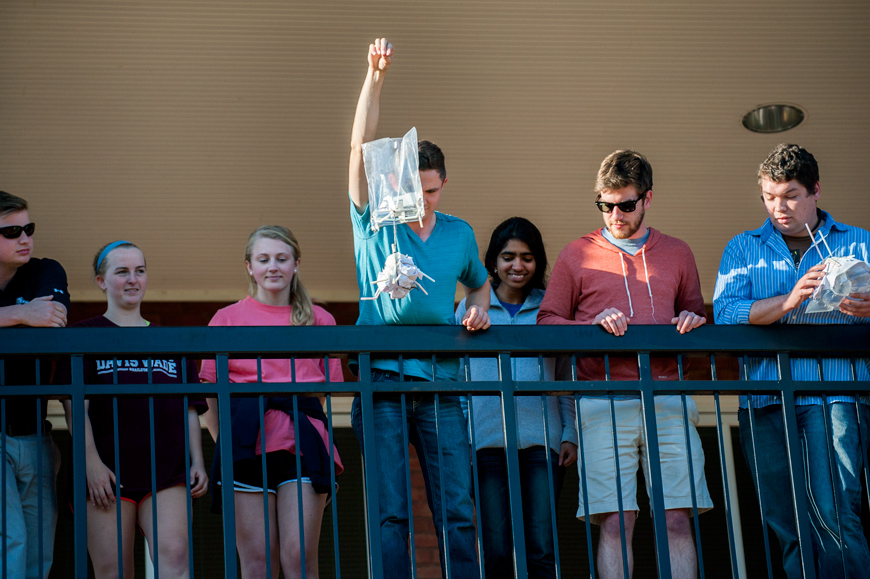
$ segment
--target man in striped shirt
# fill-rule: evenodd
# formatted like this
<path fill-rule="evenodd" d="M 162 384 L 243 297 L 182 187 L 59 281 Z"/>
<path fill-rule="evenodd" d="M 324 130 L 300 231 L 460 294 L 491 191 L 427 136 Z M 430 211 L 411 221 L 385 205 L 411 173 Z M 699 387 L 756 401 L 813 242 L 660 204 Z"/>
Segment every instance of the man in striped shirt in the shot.
<path fill-rule="evenodd" d="M 817 208 L 820 191 L 818 164 L 810 153 L 798 145 L 784 144 L 777 146 L 759 168 L 758 177 L 762 200 L 770 217 L 761 228 L 739 234 L 726 246 L 719 269 L 714 296 L 714 311 L 716 324 L 870 324 L 870 293 L 849 295 L 833 312 L 807 313 L 808 300 L 825 275 L 821 253 L 813 248 L 808 226 L 816 238 L 823 235 L 834 256 L 850 256 L 867 261 L 870 248 L 870 232 L 837 222 L 830 214 Z M 870 439 L 870 400 L 868 396 L 835 395 L 829 396 L 797 396 L 796 411 L 806 476 L 815 565 L 818 577 L 862 577 L 870 567 L 870 554 L 860 521 L 861 493 L 860 475 Z M 780 396 L 755 395 L 740 397 L 739 421 L 741 445 L 751 472 L 755 468 L 754 452 L 759 454 L 756 488 L 760 491 L 765 517 L 782 545 L 784 568 L 790 578 L 802 576 L 793 505 L 786 489 L 791 487 Z M 822 359 L 822 370 L 825 381 L 853 381 L 853 367 L 849 359 Z M 749 359 L 746 373 L 749 380 L 778 380 L 775 359 Z M 817 359 L 791 359 L 792 376 L 796 380 L 820 380 Z M 835 483 L 832 487 L 823 404 L 827 405 L 833 439 Z M 870 360 L 859 359 L 854 369 L 858 381 L 870 381 Z M 750 397 L 755 433 L 749 428 Z"/>

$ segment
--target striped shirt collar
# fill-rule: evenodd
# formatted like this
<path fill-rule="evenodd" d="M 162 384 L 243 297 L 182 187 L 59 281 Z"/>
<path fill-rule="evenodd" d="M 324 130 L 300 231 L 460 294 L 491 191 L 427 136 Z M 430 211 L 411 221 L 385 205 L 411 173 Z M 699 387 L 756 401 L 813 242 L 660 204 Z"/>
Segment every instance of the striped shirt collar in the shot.
<path fill-rule="evenodd" d="M 842 232 L 847 230 L 847 226 L 838 222 L 827 212 L 819 209 L 823 222 L 817 231 L 822 233 L 826 237 L 832 228 Z M 767 243 L 769 238 L 778 231 L 772 224 L 769 217 L 760 228 L 753 230 L 747 230 L 746 234 L 761 238 L 762 243 Z M 782 239 L 781 233 L 779 236 Z"/>

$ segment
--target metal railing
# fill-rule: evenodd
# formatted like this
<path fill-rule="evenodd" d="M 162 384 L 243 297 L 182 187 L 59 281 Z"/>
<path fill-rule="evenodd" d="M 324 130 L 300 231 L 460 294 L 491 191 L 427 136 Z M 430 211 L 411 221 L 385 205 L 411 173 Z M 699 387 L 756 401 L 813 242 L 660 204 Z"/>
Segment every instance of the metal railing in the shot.
<path fill-rule="evenodd" d="M 700 327 L 687 335 L 679 335 L 670 327 L 634 326 L 622 337 L 609 336 L 599 328 L 551 326 L 497 327 L 476 334 L 452 327 L 351 327 L 280 328 L 231 327 L 141 328 L 4 329 L 0 334 L 0 383 L 2 387 L 2 452 L 7 448 L 5 400 L 21 396 L 72 400 L 75 577 L 87 577 L 87 556 L 84 400 L 97 397 L 150 397 L 175 397 L 208 396 L 218 400 L 221 439 L 232 440 L 230 398 L 238 395 L 259 396 L 262 425 L 264 395 L 325 395 L 330 444 L 333 439 L 332 396 L 360 396 L 364 438 L 374 440 L 374 400 L 384 394 L 435 393 L 436 407 L 439 395 L 489 394 L 501 396 L 506 449 L 517 449 L 516 396 L 573 395 L 579 423 L 580 395 L 608 395 L 613 418 L 613 395 L 634 394 L 641 402 L 647 447 L 658 577 L 671 577 L 659 456 L 654 395 L 680 395 L 686 427 L 686 395 L 710 395 L 715 400 L 719 449 L 732 576 L 738 576 L 728 477 L 719 395 L 774 393 L 781 395 L 798 535 L 805 578 L 815 579 L 805 493 L 794 491 L 805 487 L 794 401 L 798 394 L 870 393 L 870 382 L 795 381 L 791 375 L 790 358 L 850 358 L 853 370 L 868 356 L 869 331 L 861 326 Z M 152 384 L 150 371 L 144 384 L 84 384 L 83 358 L 215 359 L 217 383 Z M 316 358 L 337 357 L 358 359 L 360 382 L 239 384 L 229 382 L 228 364 L 231 358 Z M 496 357 L 500 368 L 499 381 L 371 382 L 370 374 L 372 358 L 423 358 L 435 362 L 435 357 Z M 621 356 L 637 360 L 639 381 L 580 381 L 573 372 L 570 381 L 514 381 L 510 369 L 511 357 L 558 357 L 569 359 L 575 370 L 577 358 Z M 516 576 L 526 577 L 520 474 L 516 452 L 506 452 Z M 776 381 L 750 381 L 741 372 L 738 379 L 724 380 L 717 378 L 717 362 L 747 356 L 775 357 L 780 375 Z M 374 577 L 383 577 L 378 492 L 366 492 L 365 501 L 369 573 Z M 226 577 L 237 577 L 233 493 L 222 493 L 224 568 Z M 70 384 L 47 384 L 39 359 L 68 360 L 71 368 Z M 669 355 L 678 361 L 680 381 L 653 380 L 651 358 Z M 3 371 L 11 365 L 35 364 L 35 383 L 6 385 Z M 702 379 L 684 380 L 683 367 L 688 357 L 704 357 L 709 373 Z M 222 481 L 233 481 L 232 444 L 220 447 Z M 378 469 L 366 468 L 364 474 L 365 489 L 378 489 Z M 587 546 L 590 570 L 594 577 L 592 533 L 586 516 Z M 336 576 L 341 574 L 337 525 L 333 522 Z M 375 444 L 363 447 L 364 464 L 375 465 Z M 772 561 L 765 531 L 765 545 L 769 576 L 778 562 Z M 586 493 L 581 434 L 581 492 Z M 704 577 L 703 551 L 698 543 L 699 568 Z M 700 544 L 698 516 L 694 517 L 696 538 Z M 5 488 L 2 532 L 6 535 Z M 337 501 L 332 501 L 333 521 L 337 521 Z M 298 409 L 293 414 L 298 441 Z M 865 486 L 870 477 L 865 459 Z M 555 522 L 555 503 L 551 500 L 552 517 Z M 627 548 L 622 534 L 623 560 Z"/>

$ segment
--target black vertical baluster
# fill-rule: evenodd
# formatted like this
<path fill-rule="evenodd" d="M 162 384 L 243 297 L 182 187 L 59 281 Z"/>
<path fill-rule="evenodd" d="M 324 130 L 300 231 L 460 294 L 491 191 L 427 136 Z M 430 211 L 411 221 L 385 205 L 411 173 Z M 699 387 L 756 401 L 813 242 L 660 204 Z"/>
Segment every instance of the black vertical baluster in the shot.
<path fill-rule="evenodd" d="M 333 540 L 336 578 L 340 579 L 341 574 L 340 569 L 339 545 L 337 509 L 335 462 L 334 449 L 333 426 L 330 386 L 330 365 L 329 354 L 324 357 L 324 370 L 325 386 L 327 387 L 326 400 L 327 429 L 328 433 L 328 454 L 330 462 L 330 490 L 333 526 Z"/>
<path fill-rule="evenodd" d="M 444 550 L 444 566 L 445 574 L 448 579 L 452 576 L 450 564 L 448 525 L 444 486 L 444 478 L 443 471 L 444 465 L 442 447 L 442 438 L 439 426 L 439 407 L 440 399 L 437 392 L 434 396 L 435 416 L 436 440 L 439 469 L 439 492 L 441 504 L 442 518 L 442 531 Z M 436 379 L 437 371 L 436 355 L 431 355 L 431 368 L 433 379 L 433 383 Z"/>
<path fill-rule="evenodd" d="M 570 378 L 573 384 L 575 413 L 575 425 L 578 435 L 578 452 L 580 487 L 583 495 L 584 509 L 584 520 L 586 533 L 587 547 L 587 551 L 590 574 L 590 579 L 594 579 L 595 575 L 595 560 L 592 539 L 587 483 L 587 478 L 585 464 L 585 454 L 583 442 L 582 425 L 582 421 L 580 407 L 580 396 L 577 392 L 577 368 L 576 355 L 572 355 L 571 359 Z"/>
<path fill-rule="evenodd" d="M 694 528 L 697 545 L 696 549 L 698 561 L 698 566 L 701 579 L 705 579 L 705 574 L 703 560 L 703 551 L 701 541 L 701 537 L 697 507 L 697 499 L 694 474 L 693 457 L 691 443 L 686 401 L 686 395 L 683 391 L 681 394 L 681 399 L 684 427 L 684 434 L 687 451 L 687 462 L 692 500 L 692 507 Z M 683 354 L 678 354 L 677 358 L 678 364 L 678 380 L 683 382 L 685 378 L 684 374 Z"/>
<path fill-rule="evenodd" d="M 224 564 L 225 576 L 234 578 L 238 576 L 238 571 L 235 538 L 235 517 L 233 483 L 233 468 L 231 407 L 228 354 L 224 353 L 216 353 L 216 378 L 215 387 L 218 400 L 220 455 L 222 491 L 221 496 L 223 520 Z"/>
<path fill-rule="evenodd" d="M 541 394 L 541 401 L 543 417 L 544 441 L 544 447 L 547 467 L 548 481 L 548 491 L 550 507 L 551 525 L 551 529 L 553 537 L 555 570 L 557 579 L 561 578 L 560 560 L 559 556 L 555 496 L 555 488 L 552 469 L 552 458 L 550 454 L 549 439 L 549 420 L 546 394 Z M 543 366 L 540 364 L 539 369 L 543 372 Z M 539 359 L 539 364 L 543 360 Z"/>
<path fill-rule="evenodd" d="M 624 510 L 620 469 L 616 425 L 614 393 L 610 390 L 607 394 L 609 399 L 611 419 L 611 429 L 613 444 L 613 448 L 616 477 L 616 487 L 618 491 L 618 508 L 620 527 L 622 558 L 623 560 L 623 574 L 625 579 L 629 579 L 628 552 L 627 554 L 626 531 L 624 517 Z M 605 355 L 605 381 L 609 382 L 611 380 L 609 355 Z"/>
<path fill-rule="evenodd" d="M 402 382 L 404 381 L 404 368 L 403 355 L 400 354 L 398 357 L 398 367 L 399 381 Z M 433 371 L 434 373 L 434 368 Z"/>
<path fill-rule="evenodd" d="M 123 566 L 123 538 L 122 533 L 123 527 L 122 523 L 121 494 L 120 459 L 119 416 L 118 398 L 114 395 L 113 400 L 113 433 L 115 488 L 117 553 L 118 561 L 119 577 L 124 577 Z M 121 362 L 116 358 L 112 359 L 113 386 L 118 387 L 118 369 Z"/>
<path fill-rule="evenodd" d="M 149 396 L 149 421 L 151 452 L 151 464 L 152 510 L 153 532 L 153 557 L 154 575 L 155 579 L 159 579 L 159 557 L 158 518 L 157 513 L 158 509 L 157 498 L 156 477 L 156 442 L 154 418 L 154 401 L 153 396 Z M 146 362 L 148 371 L 147 378 L 149 386 L 153 384 L 153 358 L 148 358 Z"/>
<path fill-rule="evenodd" d="M 761 517 L 763 541 L 764 541 L 768 578 L 772 579 L 773 575 L 769 540 L 769 536 L 761 493 L 757 455 L 755 432 L 755 410 L 753 407 L 753 394 L 747 394 L 747 414 L 749 418 L 750 428 L 750 436 L 752 447 L 753 463 L 751 468 L 757 496 L 759 501 L 759 506 Z M 749 357 L 743 356 L 738 356 L 739 380 L 744 381 L 749 380 Z"/>
<path fill-rule="evenodd" d="M 408 467 L 408 471 L 405 477 L 405 490 L 408 496 L 408 533 L 411 538 L 411 547 L 410 551 L 411 559 L 411 578 L 416 579 L 417 575 L 417 549 L 413 546 L 416 544 L 414 538 L 414 504 L 411 492 L 411 459 L 408 447 L 408 409 L 404 392 L 402 392 L 401 400 L 402 408 L 402 449 L 405 454 L 405 463 Z M 405 373 L 401 371 L 402 365 L 402 357 L 399 355 L 399 380 L 401 381 Z"/>
<path fill-rule="evenodd" d="M 472 481 L 475 500 L 475 509 L 476 521 L 482 521 L 480 504 L 479 473 L 476 446 L 476 439 L 474 427 L 473 398 L 472 393 L 468 391 L 467 396 L 468 419 L 470 438 L 470 442 L 472 465 Z M 478 559 L 480 576 L 485 577 L 485 556 L 482 538 L 482 533 L 478 530 L 477 537 L 478 551 L 481 555 Z M 471 382 L 470 362 L 470 358 L 467 354 L 464 356 L 465 372 L 465 382 Z M 481 524 L 478 522 L 478 529 L 481 529 Z"/>
<path fill-rule="evenodd" d="M 436 442 L 437 446 L 439 481 L 439 492 L 441 504 L 442 530 L 444 549 L 444 567 L 446 578 L 454 577 L 450 565 L 449 542 L 448 529 L 447 510 L 445 497 L 444 464 L 442 448 L 442 443 L 443 439 L 439 421 L 440 395 L 436 392 L 434 396 L 435 416 Z M 434 355 L 433 357 L 433 366 L 434 364 Z"/>
<path fill-rule="evenodd" d="M 297 497 L 300 552 L 301 555 L 300 562 L 301 575 L 302 579 L 306 579 L 307 575 L 306 568 L 306 558 L 303 503 L 302 484 L 301 444 L 300 439 L 299 426 L 298 395 L 294 393 L 293 398 L 293 409 L 294 439 L 296 442 L 296 449 L 295 458 L 297 482 Z M 295 384 L 295 372 L 294 368 L 295 357 L 291 359 L 291 369 L 292 379 Z M 307 419 L 303 413 L 303 419 Z"/>
<path fill-rule="evenodd" d="M 267 453 L 266 449 L 267 439 L 264 421 L 265 407 L 263 395 L 258 395 L 258 417 L 261 436 L 261 466 L 263 489 L 263 503 L 265 540 L 264 542 L 267 577 L 272 577 L 270 522 L 268 492 Z M 261 382 L 261 360 L 259 356 L 257 360 L 258 370 L 258 382 Z"/>
<path fill-rule="evenodd" d="M 41 406 L 42 398 L 36 398 L 36 414 L 37 466 L 37 497 L 38 503 L 37 507 L 38 527 L 37 551 L 38 561 L 38 572 L 40 577 L 44 576 L 43 565 L 44 542 L 43 515 L 44 510 L 43 503 L 43 486 L 42 482 L 44 474 L 43 471 L 43 431 Z M 35 373 L 35 379 L 36 385 L 41 385 L 40 360 L 37 356 L 35 363 L 36 364 Z M 54 477 L 53 471 L 50 476 Z"/>
<path fill-rule="evenodd" d="M 186 394 L 183 399 L 184 433 L 185 448 L 186 482 L 186 504 L 188 527 L 188 557 L 189 575 L 190 579 L 194 579 L 193 533 L 191 483 L 190 482 L 190 438 L 191 434 L 189 420 L 189 398 Z M 182 384 L 188 384 L 187 363 L 187 357 L 181 357 L 181 364 Z M 198 429 L 195 435 L 201 438 L 201 429 L 197 426 Z"/>
<path fill-rule="evenodd" d="M 295 461 L 297 477 L 297 498 L 300 552 L 301 556 L 300 561 L 300 566 L 302 579 L 306 579 L 306 559 L 303 504 L 302 487 L 301 445 L 298 422 L 299 418 L 298 407 L 298 395 L 293 394 L 293 412 L 294 438 L 296 445 Z M 295 357 L 291 357 L 291 381 L 296 385 Z"/>
<path fill-rule="evenodd" d="M 518 446 L 517 419 L 515 391 L 515 386 L 512 375 L 510 353 L 500 353 L 498 357 L 499 361 L 499 378 L 501 382 L 501 393 L 503 414 L 502 418 L 505 437 L 505 453 L 508 475 L 508 489 L 515 555 L 516 577 L 525 577 L 527 573 L 526 551 L 524 531 L 524 516 L 522 508 L 522 502 L 521 481 L 517 451 Z"/>
<path fill-rule="evenodd" d="M 8 575 L 7 568 L 7 554 L 6 537 L 8 537 L 7 529 L 6 484 L 5 485 L 7 464 L 6 457 L 6 398 L 0 398 L 0 458 L 2 458 L 2 465 L 0 465 L 3 483 L 0 491 L 3 506 L 2 511 L 2 546 L 0 546 L 2 550 L 2 578 L 6 579 Z M 5 386 L 4 373 L 3 364 L 4 360 L 0 359 L 0 387 Z"/>
<path fill-rule="evenodd" d="M 334 544 L 335 574 L 336 578 L 340 579 L 341 575 L 340 566 L 340 556 L 338 526 L 337 495 L 336 490 L 335 456 L 332 407 L 331 402 L 331 394 L 327 393 L 326 397 L 328 437 L 330 468 L 330 491 L 332 499 L 333 540 Z M 325 364 L 325 380 L 328 387 L 330 380 L 329 357 L 326 355 Z"/>
<path fill-rule="evenodd" d="M 585 454 L 583 442 L 581 413 L 579 405 L 580 403 L 580 396 L 575 392 L 574 396 L 575 414 L 575 424 L 578 434 L 579 466 L 579 471 L 581 490 L 583 496 L 584 512 L 584 521 L 586 533 L 588 562 L 590 571 L 589 575 L 590 579 L 594 579 L 595 575 L 595 560 L 592 539 L 587 483 L 585 464 Z"/>
<path fill-rule="evenodd" d="M 795 395 L 789 353 L 779 352 L 777 356 L 778 367 L 782 392 L 782 406 L 789 463 L 796 521 L 796 525 L 804 579 L 816 579 L 816 574 L 812 549 L 810 525 L 805 490 L 807 482 L 804 475 L 802 450 L 800 444 L 795 405 Z"/>
<path fill-rule="evenodd" d="M 83 360 L 81 355 L 73 355 L 70 360 L 71 368 L 71 397 L 73 465 L 73 494 L 75 565 L 74 577 L 88 577 L 87 532 L 87 502 L 85 424 Z"/>
<path fill-rule="evenodd" d="M 656 547 L 657 563 L 660 577 L 669 577 L 671 573 L 662 481 L 661 467 L 657 429 L 652 377 L 649 352 L 638 352 L 639 362 L 644 429 L 646 434 L 648 470 L 652 483 L 651 490 L 651 503 L 653 514 L 654 532 L 656 540 Z"/>
<path fill-rule="evenodd" d="M 761 517 L 762 531 L 764 543 L 767 568 L 769 579 L 773 578 L 772 564 L 768 532 L 763 500 L 761 492 L 761 485 L 758 464 L 757 451 L 755 433 L 755 411 L 752 400 L 752 395 L 747 395 L 747 413 L 749 417 L 750 425 L 750 435 L 752 447 L 753 462 L 752 467 L 757 496 L 759 501 L 759 506 Z"/>
<path fill-rule="evenodd" d="M 731 555 L 731 576 L 735 579 L 738 577 L 737 555 L 737 549 L 734 539 L 734 527 L 733 514 L 731 508 L 731 493 L 728 483 L 728 471 L 725 459 L 725 437 L 724 430 L 722 426 L 722 412 L 719 406 L 719 392 L 713 392 L 713 400 L 716 405 L 716 426 L 719 443 L 719 465 L 722 471 L 722 487 L 725 497 L 725 524 L 728 529 L 728 549 Z M 714 354 L 710 354 L 710 377 L 714 382 L 719 379 L 716 376 L 716 358 Z"/>
<path fill-rule="evenodd" d="M 692 447 L 687 410 L 686 394 L 682 391 L 681 396 L 681 401 L 684 429 L 684 436 L 686 447 L 688 472 L 692 502 L 692 509 L 695 534 L 697 545 L 696 550 L 697 554 L 700 579 L 705 579 L 702 545 L 697 504 L 697 490 L 695 484 Z M 682 379 L 682 364 L 680 359 L 680 374 Z"/>
<path fill-rule="evenodd" d="M 271 577 L 271 549 L 270 520 L 268 494 L 268 473 L 266 457 L 267 457 L 267 436 L 264 421 L 265 408 L 264 395 L 258 395 L 258 417 L 261 436 L 261 466 L 263 489 L 264 526 L 265 540 L 264 542 L 267 577 Z M 257 383 L 262 385 L 262 356 L 257 356 Z"/>
<path fill-rule="evenodd" d="M 614 394 L 611 390 L 608 394 L 610 407 L 611 425 L 611 429 L 613 444 L 614 460 L 616 476 L 616 486 L 618 493 L 618 507 L 621 541 L 621 548 L 623 564 L 623 574 L 626 579 L 630 579 L 628 559 L 626 532 L 620 468 L 616 424 Z M 588 513 L 589 507 L 587 502 L 586 508 Z M 651 478 L 651 484 L 655 480 Z"/>
<path fill-rule="evenodd" d="M 542 393 L 542 404 L 544 415 L 544 446 L 546 453 L 547 461 L 552 527 L 554 546 L 554 559 L 556 575 L 557 579 L 561 579 L 561 568 L 558 538 L 555 498 L 555 486 L 553 481 L 551 459 L 549 449 L 549 439 L 548 418 L 546 402 L 546 398 Z M 539 369 L 539 379 L 543 382 L 545 378 L 544 365 L 544 357 L 540 353 L 538 357 Z"/>
<path fill-rule="evenodd" d="M 117 550 L 119 577 L 123 577 L 123 539 L 122 534 L 123 530 L 122 519 L 121 496 L 120 457 L 119 422 L 119 409 L 117 396 L 113 396 L 113 432 L 115 488 L 116 532 L 117 532 Z M 118 371 L 114 370 L 115 379 Z M 117 386 L 117 381 L 115 380 L 115 386 Z"/>
<path fill-rule="evenodd" d="M 722 480 L 725 504 L 726 525 L 728 530 L 729 550 L 731 559 L 732 577 L 735 579 L 739 576 L 734 536 L 733 523 L 733 516 L 731 506 L 731 502 L 725 453 L 723 427 L 721 419 L 721 411 L 718 391 L 714 393 L 714 398 L 717 420 L 717 432 L 719 445 L 720 467 L 722 474 Z M 700 558 L 700 547 L 698 550 Z"/>
<path fill-rule="evenodd" d="M 186 506 L 188 526 L 188 563 L 190 579 L 194 579 L 193 535 L 191 483 L 190 480 L 190 447 L 189 443 L 191 435 L 189 421 L 189 399 L 186 394 L 183 399 L 184 430 L 185 448 L 186 482 Z M 187 383 L 186 372 L 186 359 L 182 358 L 182 377 L 183 383 Z M 201 431 L 196 434 L 201 436 Z"/>
<path fill-rule="evenodd" d="M 828 397 L 825 393 L 822 397 L 823 420 L 824 422 L 827 456 L 828 460 L 833 502 L 836 519 L 836 536 L 840 538 L 841 563 L 842 562 L 844 577 L 849 575 L 846 568 L 845 551 L 845 545 L 842 540 L 843 535 L 840 514 L 839 502 L 837 496 L 838 481 L 839 477 L 835 463 L 833 444 L 833 427 L 830 414 Z M 825 380 L 822 357 L 820 355 L 816 357 L 820 381 L 824 382 Z"/>
<path fill-rule="evenodd" d="M 409 445 L 409 436 L 407 428 L 407 415 L 406 396 L 404 392 L 400 396 L 402 419 L 403 447 L 404 457 L 404 463 L 407 467 L 406 482 L 407 505 L 409 525 L 411 571 L 412 579 L 416 579 L 416 557 L 412 489 L 410 466 Z M 404 383 L 404 369 L 403 356 L 399 355 L 398 359 L 399 373 L 399 381 Z M 418 461 L 423 459 L 418 456 Z"/>
<path fill-rule="evenodd" d="M 374 422 L 373 395 L 374 386 L 371 380 L 371 358 L 369 352 L 360 352 L 358 357 L 360 397 L 360 406 L 363 435 L 364 479 L 367 525 L 367 538 L 370 554 L 368 558 L 369 568 L 369 577 L 379 578 L 383 576 L 383 555 L 380 529 L 379 484 L 378 480 L 376 435 Z"/>

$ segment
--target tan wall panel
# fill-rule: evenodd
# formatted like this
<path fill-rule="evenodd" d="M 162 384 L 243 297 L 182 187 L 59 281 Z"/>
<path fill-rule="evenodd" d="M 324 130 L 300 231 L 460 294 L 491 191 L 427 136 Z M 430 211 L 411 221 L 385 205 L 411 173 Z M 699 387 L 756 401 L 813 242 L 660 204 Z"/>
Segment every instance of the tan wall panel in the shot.
<path fill-rule="evenodd" d="M 483 247 L 493 226 L 510 215 L 526 215 L 543 230 L 552 262 L 565 243 L 601 225 L 590 192 L 600 159 L 618 147 L 635 147 L 649 157 L 655 170 L 655 197 L 648 223 L 687 241 L 696 253 L 706 299 L 710 301 L 721 249 L 740 230 L 759 226 L 765 215 L 757 195 L 754 170 L 772 146 L 782 140 L 802 142 L 821 161 L 822 205 L 847 223 L 870 227 L 863 158 L 870 144 L 870 40 L 870 8 L 866 2 L 453 2 L 321 3 L 225 1 L 5 1 L 0 4 L 0 189 L 27 197 L 39 226 L 37 254 L 55 257 L 67 267 L 74 299 L 98 299 L 87 270 L 94 251 L 105 242 L 123 237 L 141 244 L 149 260 L 150 300 L 227 300 L 244 294 L 242 255 L 246 236 L 261 223 L 276 222 L 291 227 L 303 243 L 303 277 L 314 294 L 328 300 L 352 300 L 357 296 L 346 192 L 347 151 L 353 110 L 363 76 L 366 45 L 380 33 L 393 39 L 398 51 L 384 91 L 380 136 L 399 136 L 412 126 L 445 149 L 450 177 L 440 209 L 468 219 Z M 777 101 L 799 104 L 809 115 L 800 127 L 782 136 L 753 135 L 740 126 L 741 116 L 754 105 Z"/>

